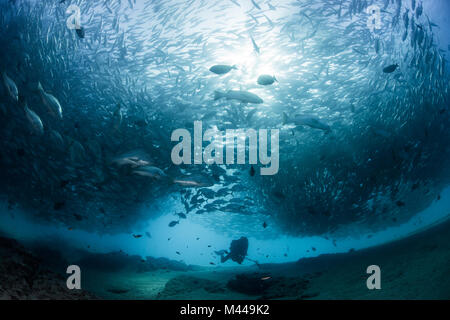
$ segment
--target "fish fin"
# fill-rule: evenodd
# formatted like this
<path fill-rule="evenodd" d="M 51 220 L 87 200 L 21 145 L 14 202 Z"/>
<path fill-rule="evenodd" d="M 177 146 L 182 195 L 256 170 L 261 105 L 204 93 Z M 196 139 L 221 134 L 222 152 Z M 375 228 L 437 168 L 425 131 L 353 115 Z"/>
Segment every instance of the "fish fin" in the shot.
<path fill-rule="evenodd" d="M 37 90 L 43 92 L 44 92 L 44 90 L 41 83 L 40 82 L 39 80 L 37 87 Z"/>
<path fill-rule="evenodd" d="M 217 90 L 215 91 L 214 92 L 214 99 L 215 101 L 220 99 L 226 96 L 227 95 L 223 92 Z"/>
<path fill-rule="evenodd" d="M 273 76 L 273 78 L 275 82 L 279 83 L 279 82 L 275 76 Z"/>

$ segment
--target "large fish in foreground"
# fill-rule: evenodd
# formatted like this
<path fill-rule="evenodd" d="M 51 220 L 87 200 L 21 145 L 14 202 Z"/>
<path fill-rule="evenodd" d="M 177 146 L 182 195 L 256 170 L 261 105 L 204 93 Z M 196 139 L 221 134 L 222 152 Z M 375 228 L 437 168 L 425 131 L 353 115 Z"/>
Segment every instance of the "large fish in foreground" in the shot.
<path fill-rule="evenodd" d="M 7 91 L 11 98 L 17 102 L 18 102 L 19 98 L 18 95 L 18 89 L 16 85 L 12 79 L 10 79 L 6 73 L 7 72 L 3 72 L 2 75 L 3 83 Z"/>
<path fill-rule="evenodd" d="M 399 66 L 398 64 L 394 64 L 389 66 L 388 66 L 383 69 L 383 72 L 386 73 L 392 73 L 396 71 Z"/>
<path fill-rule="evenodd" d="M 85 149 L 81 143 L 75 140 L 73 140 L 69 148 L 69 152 L 71 161 L 73 165 L 84 165 L 86 158 L 86 153 Z"/>
<path fill-rule="evenodd" d="M 315 117 L 307 115 L 301 115 L 299 114 L 295 115 L 293 119 L 289 118 L 287 114 L 283 112 L 283 125 L 289 124 L 293 124 L 297 126 L 307 126 L 315 129 L 319 129 L 322 130 L 327 133 L 331 132 L 331 128 L 330 126 L 319 119 Z"/>
<path fill-rule="evenodd" d="M 133 150 L 121 155 L 114 157 L 111 161 L 110 159 L 110 163 L 115 165 L 120 168 L 121 167 L 129 167 L 133 169 L 134 169 L 147 166 L 151 166 L 152 164 L 148 155 L 142 150 Z"/>
<path fill-rule="evenodd" d="M 44 104 L 48 109 L 49 112 L 54 116 L 60 119 L 62 119 L 62 108 L 57 98 L 50 94 L 45 92 L 40 82 L 38 84 L 38 90 L 40 94 L 42 100 Z"/>
<path fill-rule="evenodd" d="M 145 167 L 141 167 L 137 170 L 134 170 L 133 173 L 134 174 L 145 177 L 156 178 L 154 179 L 159 179 L 167 177 L 167 175 L 159 168 L 152 166 L 143 166 Z"/>
<path fill-rule="evenodd" d="M 260 76 L 259 76 L 257 80 L 257 83 L 260 85 L 266 86 L 271 85 L 275 82 L 277 82 L 277 79 L 273 76 L 265 74 Z"/>
<path fill-rule="evenodd" d="M 218 100 L 222 98 L 226 98 L 228 100 L 237 100 L 243 103 L 262 104 L 263 100 L 255 94 L 251 93 L 252 92 L 244 91 L 230 90 L 227 92 L 215 91 L 214 94 L 214 100 Z"/>
<path fill-rule="evenodd" d="M 25 114 L 30 126 L 33 130 L 35 132 L 40 135 L 41 135 L 44 133 L 44 129 L 43 124 L 39 116 L 32 110 L 25 106 Z"/>
<path fill-rule="evenodd" d="M 51 130 L 49 133 L 49 137 L 51 145 L 57 149 L 64 150 L 65 148 L 65 144 L 64 140 L 62 136 L 59 132 L 55 130 Z"/>
<path fill-rule="evenodd" d="M 237 67 L 235 65 L 231 66 L 227 65 L 215 65 L 208 70 L 211 70 L 209 71 L 218 75 L 222 75 L 226 74 L 232 70 L 235 69 L 236 71 Z"/>

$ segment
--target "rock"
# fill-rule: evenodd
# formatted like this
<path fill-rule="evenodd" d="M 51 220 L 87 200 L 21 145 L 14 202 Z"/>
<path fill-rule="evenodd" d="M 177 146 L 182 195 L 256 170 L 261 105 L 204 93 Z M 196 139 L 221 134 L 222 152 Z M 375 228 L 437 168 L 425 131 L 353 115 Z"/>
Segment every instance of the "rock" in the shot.
<path fill-rule="evenodd" d="M 267 278 L 265 274 L 255 273 L 247 274 L 239 274 L 233 279 L 228 282 L 227 287 L 231 290 L 253 296 L 261 296 L 262 299 L 271 299 L 289 297 L 296 297 L 302 294 L 308 287 L 309 282 L 307 279 L 300 277 L 272 277 L 266 280 L 262 280 Z"/>
<path fill-rule="evenodd" d="M 177 276 L 167 282 L 164 289 L 158 295 L 159 298 L 169 298 L 181 294 L 185 295 L 190 292 L 202 289 L 210 293 L 220 293 L 225 292 L 225 290 L 220 283 L 215 281 L 189 276 Z"/>
<path fill-rule="evenodd" d="M 308 293 L 301 295 L 299 299 L 301 300 L 314 298 L 315 297 L 319 296 L 320 293 L 318 292 L 314 292 L 312 293 Z"/>
<path fill-rule="evenodd" d="M 17 299 L 24 300 L 28 299 L 39 300 L 64 300 L 95 299 L 95 296 L 83 290 L 69 290 L 66 286 L 66 280 L 63 276 L 44 269 L 39 260 L 16 241 L 11 239 L 0 237 L 0 299 Z"/>
<path fill-rule="evenodd" d="M 249 295 L 263 295 L 270 286 L 271 279 L 265 281 L 261 280 L 264 275 L 254 274 L 240 274 L 236 275 L 234 279 L 230 280 L 226 286 L 231 290 Z"/>
<path fill-rule="evenodd" d="M 130 291 L 129 289 L 117 288 L 108 288 L 107 291 L 111 293 L 118 294 L 124 294 L 129 292 Z"/>

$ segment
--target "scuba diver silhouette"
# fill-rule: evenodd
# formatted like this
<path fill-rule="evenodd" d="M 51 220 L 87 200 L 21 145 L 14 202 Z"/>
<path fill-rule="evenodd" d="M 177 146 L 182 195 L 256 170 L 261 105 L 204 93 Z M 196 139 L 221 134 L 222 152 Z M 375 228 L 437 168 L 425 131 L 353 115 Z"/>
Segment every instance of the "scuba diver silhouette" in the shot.
<path fill-rule="evenodd" d="M 258 262 L 257 262 L 246 257 L 248 249 L 248 238 L 244 237 L 241 237 L 240 239 L 232 241 L 230 247 L 229 252 L 226 250 L 215 251 L 215 253 L 221 257 L 221 262 L 223 263 L 230 259 L 233 261 L 239 263 L 237 264 L 242 264 L 245 258 L 246 259 L 255 263 L 259 266 Z"/>

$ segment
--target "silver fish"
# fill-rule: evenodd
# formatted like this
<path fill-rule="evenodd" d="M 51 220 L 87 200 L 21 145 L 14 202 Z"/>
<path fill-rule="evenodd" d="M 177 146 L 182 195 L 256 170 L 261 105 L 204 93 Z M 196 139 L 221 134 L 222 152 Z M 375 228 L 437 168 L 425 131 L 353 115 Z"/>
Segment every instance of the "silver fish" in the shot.
<path fill-rule="evenodd" d="M 86 154 L 85 149 L 81 143 L 77 141 L 74 140 L 71 145 L 70 148 L 70 157 L 72 164 L 77 165 L 83 165 L 86 159 Z"/>
<path fill-rule="evenodd" d="M 262 104 L 263 100 L 258 96 L 257 95 L 247 91 L 245 91 L 230 90 L 227 92 L 215 91 L 214 94 L 214 100 L 218 100 L 222 98 L 226 98 L 228 100 L 237 100 L 243 103 Z"/>
<path fill-rule="evenodd" d="M 39 116 L 32 110 L 25 106 L 25 114 L 28 121 L 33 131 L 40 135 L 42 135 L 44 132 L 44 127 L 42 122 Z"/>
<path fill-rule="evenodd" d="M 3 83 L 10 97 L 17 102 L 18 102 L 18 89 L 16 85 L 12 79 L 10 79 L 6 73 L 7 72 L 3 72 L 2 75 Z"/>
<path fill-rule="evenodd" d="M 277 78 L 276 80 L 275 76 L 267 75 L 262 75 L 258 77 L 257 82 L 260 85 L 266 86 L 271 85 L 275 82 L 277 82 Z"/>
<path fill-rule="evenodd" d="M 123 116 L 122 115 L 121 109 L 121 105 L 120 102 L 117 106 L 117 107 L 113 114 L 113 128 L 116 130 L 118 130 L 120 127 L 122 123 Z"/>
<path fill-rule="evenodd" d="M 260 54 L 260 49 L 256 42 L 252 36 L 250 36 L 253 46 L 254 49 L 256 53 Z"/>
<path fill-rule="evenodd" d="M 143 166 L 145 167 L 141 167 L 137 170 L 134 170 L 133 173 L 137 175 L 145 177 L 149 177 L 159 179 L 167 176 L 161 169 L 153 166 Z"/>
<path fill-rule="evenodd" d="M 301 115 L 299 114 L 295 115 L 293 119 L 290 119 L 288 115 L 285 113 L 283 113 L 283 125 L 289 124 L 293 124 L 297 126 L 307 126 L 315 129 L 319 129 L 324 131 L 327 133 L 331 132 L 331 127 L 319 119 L 315 117 L 307 115 Z"/>
<path fill-rule="evenodd" d="M 234 65 L 232 66 L 226 65 L 216 65 L 212 67 L 208 70 L 218 75 L 222 75 L 226 74 L 232 70 L 238 68 Z"/>
<path fill-rule="evenodd" d="M 40 82 L 38 84 L 38 90 L 40 94 L 42 100 L 44 104 L 48 109 L 49 112 L 54 116 L 60 119 L 62 119 L 62 108 L 57 98 L 50 94 L 45 92 Z"/>
<path fill-rule="evenodd" d="M 52 129 L 49 134 L 49 138 L 51 142 L 51 145 L 57 148 L 58 149 L 63 150 L 65 145 L 64 140 L 60 133 L 57 131 Z"/>

